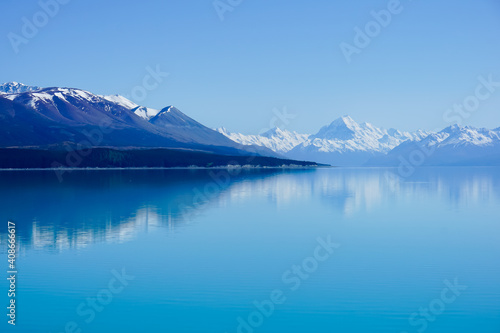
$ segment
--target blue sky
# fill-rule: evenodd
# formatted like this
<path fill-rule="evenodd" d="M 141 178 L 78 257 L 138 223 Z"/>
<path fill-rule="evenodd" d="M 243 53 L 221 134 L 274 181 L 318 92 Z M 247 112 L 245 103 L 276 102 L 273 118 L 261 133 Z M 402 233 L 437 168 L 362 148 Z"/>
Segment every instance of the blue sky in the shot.
<path fill-rule="evenodd" d="M 436 2 L 417 0 L 402 0 L 386 26 L 372 32 L 371 41 L 347 62 L 340 46 L 344 42 L 354 46 L 355 28 L 376 27 L 371 11 L 389 10 L 391 1 L 342 1 L 320 0 L 314 2 L 275 0 L 221 0 L 226 9 L 221 20 L 212 0 L 113 1 L 65 0 L 56 13 L 45 22 L 40 2 L 31 0 L 5 0 L 0 15 L 0 53 L 1 61 L 0 81 L 16 81 L 31 85 L 79 87 L 95 93 L 128 95 L 144 82 L 148 67 L 170 73 L 138 103 L 157 108 L 173 104 L 190 116 L 210 127 L 224 126 L 233 131 L 256 133 L 275 124 L 288 129 L 311 133 L 345 113 L 360 122 L 366 121 L 382 127 L 395 127 L 405 130 L 442 128 L 459 119 L 465 126 L 500 127 L 500 87 L 496 87 L 466 112 L 447 111 L 456 103 L 471 102 L 482 77 L 500 81 L 500 2 L 493 0 L 461 1 L 441 0 Z M 23 37 L 23 17 L 32 23 L 38 20 L 38 32 L 18 44 L 16 53 L 11 41 L 13 34 Z M 283 122 L 276 116 L 277 110 L 292 115 Z M 50 3 L 57 0 L 41 0 Z"/>

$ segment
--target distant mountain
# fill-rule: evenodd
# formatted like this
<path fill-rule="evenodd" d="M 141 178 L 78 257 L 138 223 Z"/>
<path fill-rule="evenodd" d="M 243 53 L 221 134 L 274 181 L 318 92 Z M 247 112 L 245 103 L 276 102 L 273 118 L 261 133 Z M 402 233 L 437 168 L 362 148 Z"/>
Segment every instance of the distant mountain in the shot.
<path fill-rule="evenodd" d="M 301 134 L 284 130 L 278 128 L 274 128 L 260 135 L 246 135 L 238 133 L 232 133 L 223 128 L 218 128 L 217 131 L 234 141 L 244 145 L 255 145 L 265 147 L 270 149 L 277 153 L 284 155 L 285 154 L 296 146 L 307 140 L 309 136 L 308 134 Z"/>
<path fill-rule="evenodd" d="M 0 93 L 6 93 L 10 94 L 15 93 L 20 93 L 28 91 L 35 91 L 41 89 L 40 87 L 35 86 L 31 86 L 25 85 L 21 83 L 15 82 L 9 82 L 0 85 Z"/>
<path fill-rule="evenodd" d="M 373 157 L 383 155 L 406 140 L 418 141 L 430 134 L 423 131 L 411 132 L 402 132 L 395 129 L 387 130 L 375 127 L 369 123 L 357 124 L 349 115 L 337 119 L 330 124 L 321 128 L 315 135 L 301 134 L 275 128 L 261 135 L 246 135 L 229 132 L 223 128 L 217 130 L 236 142 L 247 145 L 252 144 L 266 147 L 291 159 L 312 161 L 339 166 L 360 166 Z"/>
<path fill-rule="evenodd" d="M 285 155 L 289 158 L 303 160 L 312 160 L 321 163 L 325 163 L 338 166 L 361 166 L 370 159 L 374 157 L 383 155 L 403 142 L 409 140 L 418 141 L 430 134 L 424 131 L 410 132 L 404 132 L 394 129 L 385 130 L 374 126 L 368 123 L 357 124 L 350 116 L 345 116 L 335 120 L 330 124 L 321 128 L 316 134 L 312 135 L 304 142 L 294 148 Z"/>
<path fill-rule="evenodd" d="M 431 134 L 419 142 L 409 141 L 403 143 L 384 156 L 371 159 L 365 165 L 372 166 L 398 166 L 409 164 L 412 166 L 430 165 L 434 166 L 457 165 L 472 165 L 481 166 L 500 165 L 500 129 L 490 130 L 482 128 L 476 128 L 468 126 L 453 125 L 444 129 L 440 132 Z"/>
<path fill-rule="evenodd" d="M 195 121 L 173 107 L 168 107 L 158 111 L 140 106 L 120 96 L 100 96 L 80 89 L 66 88 L 36 88 L 14 83 L 2 84 L 5 93 L 0 94 L 0 147 L 33 148 L 54 149 L 67 145 L 73 146 L 84 145 L 103 147 L 139 148 L 144 147 L 193 149 L 221 154 L 242 155 L 257 154 L 274 156 L 278 154 L 264 148 L 244 146 L 234 142 L 223 135 Z"/>

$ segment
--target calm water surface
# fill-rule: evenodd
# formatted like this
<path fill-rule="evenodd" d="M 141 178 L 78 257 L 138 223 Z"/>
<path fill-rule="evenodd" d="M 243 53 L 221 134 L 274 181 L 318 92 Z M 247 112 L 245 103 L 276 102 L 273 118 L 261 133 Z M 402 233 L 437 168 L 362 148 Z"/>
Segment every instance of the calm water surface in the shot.
<path fill-rule="evenodd" d="M 0 171 L 0 268 L 3 276 L 7 276 L 7 220 L 16 221 L 19 246 L 17 293 L 17 326 L 7 325 L 8 283 L 4 277 L 0 283 L 2 305 L 0 332 L 242 332 L 329 332 L 379 332 L 500 333 L 500 168 L 421 168 L 408 178 L 400 178 L 394 169 L 339 169 L 310 170 L 248 170 L 230 175 L 220 170 L 161 170 L 75 171 L 65 174 L 61 183 L 52 171 Z"/>

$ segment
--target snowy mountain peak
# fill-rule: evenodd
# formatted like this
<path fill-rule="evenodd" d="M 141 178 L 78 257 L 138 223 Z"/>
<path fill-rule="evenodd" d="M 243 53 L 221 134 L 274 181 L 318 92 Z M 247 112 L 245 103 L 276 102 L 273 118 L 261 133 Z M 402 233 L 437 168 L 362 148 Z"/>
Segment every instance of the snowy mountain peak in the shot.
<path fill-rule="evenodd" d="M 348 126 L 354 126 L 358 125 L 349 115 L 345 115 L 341 117 L 334 121 L 334 123 L 336 122 L 340 122 Z"/>
<path fill-rule="evenodd" d="M 447 127 L 440 132 L 452 133 L 455 133 L 462 130 L 462 129 L 466 127 L 464 127 L 458 124 L 454 124 L 452 125 Z"/>
<path fill-rule="evenodd" d="M 398 137 L 402 136 L 402 132 L 396 129 L 392 128 L 391 128 L 387 130 L 388 135 L 396 137 Z"/>
<path fill-rule="evenodd" d="M 167 106 L 159 111 L 158 115 L 160 115 L 168 113 L 176 114 L 180 114 L 185 115 L 182 112 L 173 106 Z"/>
<path fill-rule="evenodd" d="M 12 82 L 8 82 L 0 85 L 0 92 L 11 94 L 21 93 L 23 92 L 40 90 L 41 88 L 37 86 L 30 86 L 20 83 L 14 81 Z"/>
<path fill-rule="evenodd" d="M 246 135 L 239 133 L 232 133 L 223 127 L 216 130 L 235 142 L 245 145 L 253 145 L 265 147 L 281 154 L 285 154 L 296 146 L 306 141 L 309 135 L 305 134 L 300 134 L 296 132 L 292 132 L 285 130 L 276 127 L 267 131 L 260 135 Z"/>
<path fill-rule="evenodd" d="M 40 146 L 48 147 L 87 141 L 96 146 L 117 147 L 170 147 L 239 155 L 256 154 L 256 150 L 237 144 L 226 137 L 190 118 L 174 107 L 170 106 L 160 111 L 152 110 L 136 104 L 121 95 L 101 96 L 79 89 L 69 88 L 50 87 L 16 93 L 0 93 L 0 147 Z M 95 128 L 99 134 L 103 134 L 101 128 L 104 123 L 109 131 L 102 135 L 89 137 L 87 133 L 93 133 Z M 257 153 L 266 156 L 275 156 L 274 152 L 261 148 Z M 14 87 L 25 89 L 17 84 L 4 85 L 4 90 L 13 91 Z"/>
<path fill-rule="evenodd" d="M 384 154 L 405 141 L 419 141 L 430 134 L 423 131 L 411 132 L 404 132 L 394 129 L 387 130 L 376 127 L 369 123 L 359 124 L 348 115 L 338 118 L 328 125 L 323 127 L 315 135 L 301 134 L 278 128 L 271 129 L 260 135 L 246 135 L 238 133 L 232 133 L 223 128 L 216 129 L 217 131 L 236 142 L 246 145 L 255 145 L 264 146 L 293 159 L 304 160 L 312 160 L 323 163 L 335 165 L 360 165 L 372 156 Z"/>
<path fill-rule="evenodd" d="M 404 142 L 381 158 L 377 158 L 368 162 L 367 165 L 376 165 L 391 166 L 400 165 L 401 161 L 401 157 L 407 157 L 412 155 L 416 150 L 425 151 L 427 155 L 422 165 L 500 165 L 500 133 L 496 130 L 491 130 L 483 128 L 477 128 L 470 126 L 452 125 L 436 133 L 432 133 L 420 141 L 417 146 L 414 142 Z"/>
<path fill-rule="evenodd" d="M 179 110 L 173 106 L 167 106 L 167 107 L 161 110 L 160 112 L 166 113 L 170 113 L 170 112 L 174 113 L 179 114 L 179 113 L 183 115 L 183 113 Z"/>
<path fill-rule="evenodd" d="M 3 96 L 11 101 L 15 101 L 19 103 L 33 107 L 37 107 L 41 105 L 53 105 L 59 100 L 70 103 L 77 101 L 82 102 L 92 102 L 102 101 L 102 97 L 80 89 L 70 88 L 60 88 L 56 87 L 42 88 L 34 89 L 37 87 L 18 86 L 17 89 L 21 90 L 21 92 L 7 93 Z"/>
<path fill-rule="evenodd" d="M 452 125 L 436 133 L 434 133 L 428 136 L 422 141 L 422 145 L 429 147 L 434 147 L 434 149 L 448 147 L 467 147 L 474 146 L 478 147 L 495 145 L 500 143 L 500 134 L 495 130 L 490 130 L 483 128 L 475 128 L 470 126 Z"/>
<path fill-rule="evenodd" d="M 29 86 L 15 82 L 10 82 L 0 85 L 0 93 L 3 92 L 5 97 L 11 100 L 15 99 L 22 103 L 26 102 L 33 106 L 39 103 L 54 103 L 54 98 L 62 100 L 72 103 L 67 99 L 91 102 L 97 102 L 103 100 L 133 111 L 137 115 L 143 119 L 148 120 L 157 115 L 159 111 L 139 105 L 120 95 L 96 95 L 84 90 L 75 88 L 66 88 L 56 87 L 42 88 L 33 86 Z"/>
<path fill-rule="evenodd" d="M 214 130 L 226 136 L 227 138 L 230 134 L 230 132 L 224 127 L 218 127 L 220 128 L 215 128 Z"/>
<path fill-rule="evenodd" d="M 373 156 L 385 154 L 397 146 L 406 141 L 418 141 L 430 134 L 424 131 L 412 132 L 404 132 L 394 129 L 386 130 L 365 122 L 360 125 L 348 116 L 344 116 L 335 120 L 330 124 L 321 128 L 319 132 L 309 137 L 309 139 L 289 152 L 286 157 L 307 160 L 314 160 L 318 162 L 336 165 L 350 166 L 361 165 Z"/>
<path fill-rule="evenodd" d="M 191 127 L 206 128 L 204 126 L 188 116 L 183 113 L 179 110 L 173 106 L 168 106 L 159 111 L 155 116 L 150 119 L 150 122 L 154 124 L 159 125 L 163 127 L 168 126 L 187 127 Z"/>
<path fill-rule="evenodd" d="M 269 138 L 274 137 L 282 137 L 291 133 L 292 132 L 286 131 L 288 130 L 283 130 L 277 127 L 273 127 L 275 128 L 270 129 L 265 132 L 261 134 L 261 136 Z"/>
<path fill-rule="evenodd" d="M 355 137 L 357 131 L 361 130 L 361 127 L 349 116 L 344 116 L 335 120 L 327 126 L 322 127 L 318 133 L 314 135 L 314 138 L 332 140 L 338 139 L 343 140 L 347 140 L 351 139 Z"/>
<path fill-rule="evenodd" d="M 131 109 L 138 107 L 139 106 L 128 99 L 120 95 L 114 94 L 116 95 L 104 95 L 100 96 L 107 100 L 115 103 L 128 108 Z"/>
<path fill-rule="evenodd" d="M 340 117 L 333 121 L 330 125 L 329 125 L 325 127 L 334 128 L 347 128 L 353 130 L 354 130 L 360 127 L 358 123 L 355 121 L 349 116 L 347 115 L 343 115 L 345 116 Z M 367 125 L 369 124 L 367 123 L 363 123 Z"/>
<path fill-rule="evenodd" d="M 132 109 L 135 114 L 146 120 L 148 120 L 157 115 L 159 111 L 155 109 L 149 108 L 142 106 L 140 106 L 126 98 L 120 95 L 104 95 L 99 97 L 101 97 L 111 102 L 115 103 L 124 107 L 128 109 Z"/>
<path fill-rule="evenodd" d="M 491 144 L 500 142 L 499 134 L 495 131 L 490 130 L 483 128 L 476 128 L 469 126 L 454 125 L 447 128 L 439 133 L 445 133 L 449 135 L 446 138 L 440 142 L 438 142 L 442 145 L 462 146 L 466 145 L 467 146 L 473 145 L 478 146 L 492 145 Z"/>

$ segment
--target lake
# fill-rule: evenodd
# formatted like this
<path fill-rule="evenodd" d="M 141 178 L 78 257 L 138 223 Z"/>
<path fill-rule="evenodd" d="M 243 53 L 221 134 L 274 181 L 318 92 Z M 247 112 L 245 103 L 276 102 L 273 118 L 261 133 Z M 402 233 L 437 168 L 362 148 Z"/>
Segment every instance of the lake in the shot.
<path fill-rule="evenodd" d="M 7 277 L 7 221 L 15 222 L 18 245 L 16 292 L 16 327 L 7 324 L 9 280 L 1 279 L 0 290 L 3 301 L 1 332 L 215 332 L 226 333 L 277 332 L 354 333 L 381 332 L 500 333 L 500 168 L 443 168 L 419 168 L 412 175 L 399 176 L 396 169 L 366 168 L 187 170 L 97 170 L 65 172 L 61 180 L 54 171 L 0 171 L 0 268 Z"/>

